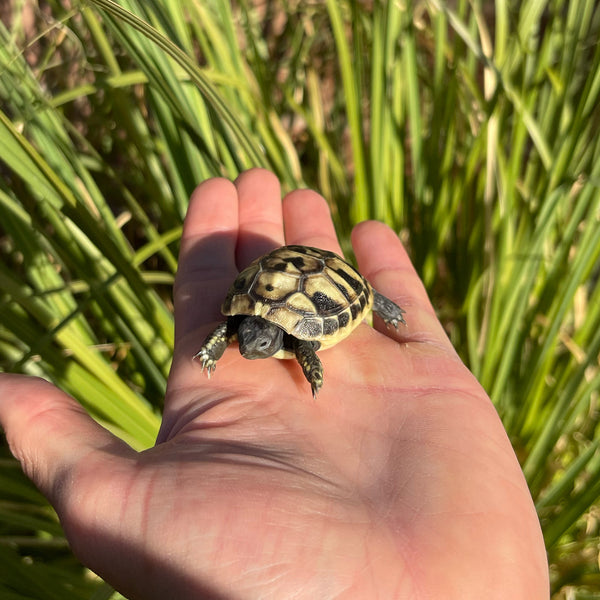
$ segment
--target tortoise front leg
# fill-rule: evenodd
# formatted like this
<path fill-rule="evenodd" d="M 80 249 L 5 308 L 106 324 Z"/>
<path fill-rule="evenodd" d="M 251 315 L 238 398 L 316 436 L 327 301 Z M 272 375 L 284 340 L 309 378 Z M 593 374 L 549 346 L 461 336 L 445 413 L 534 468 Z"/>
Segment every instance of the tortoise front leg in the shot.
<path fill-rule="evenodd" d="M 294 343 L 294 349 L 296 357 L 303 370 L 305 376 L 311 386 L 313 398 L 315 398 L 323 383 L 323 369 L 322 364 L 316 352 L 320 345 L 318 342 L 296 339 Z"/>
<path fill-rule="evenodd" d="M 216 363 L 222 356 L 226 348 L 235 338 L 237 334 L 233 334 L 228 326 L 228 321 L 218 325 L 205 339 L 199 351 L 193 358 L 199 360 L 202 366 L 202 370 L 206 369 L 209 378 L 216 368 Z"/>

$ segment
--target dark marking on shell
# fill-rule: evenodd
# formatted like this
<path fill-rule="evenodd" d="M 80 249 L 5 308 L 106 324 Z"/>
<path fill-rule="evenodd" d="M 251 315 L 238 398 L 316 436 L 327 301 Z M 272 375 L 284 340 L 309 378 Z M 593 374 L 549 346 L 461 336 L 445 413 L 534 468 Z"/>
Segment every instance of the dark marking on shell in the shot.
<path fill-rule="evenodd" d="M 318 249 L 307 246 L 295 245 L 288 245 L 287 249 L 294 252 L 297 252 L 298 254 L 307 255 L 320 259 L 331 254 L 327 251 Z"/>
<path fill-rule="evenodd" d="M 314 293 L 311 299 L 317 309 L 318 312 L 324 312 L 339 311 L 342 307 L 325 293 L 319 291 Z"/>
<path fill-rule="evenodd" d="M 350 306 L 350 310 L 352 315 L 352 320 L 356 319 L 358 315 L 359 315 L 361 310 L 359 305 L 355 303 Z"/>
<path fill-rule="evenodd" d="M 285 258 L 284 260 L 294 265 L 298 270 L 303 270 L 301 269 L 305 266 L 305 262 L 304 259 L 300 256 L 293 256 L 295 257 Z"/>
<path fill-rule="evenodd" d="M 351 301 L 352 299 L 346 287 L 336 282 L 333 282 L 336 286 L 339 289 L 346 299 L 346 300 Z"/>
<path fill-rule="evenodd" d="M 350 285 L 354 291 L 358 294 L 363 290 L 364 284 L 362 278 L 357 273 L 356 277 L 349 273 L 343 269 L 339 268 L 340 269 L 334 269 L 336 273 Z"/>
<path fill-rule="evenodd" d="M 338 319 L 334 318 L 326 318 L 323 322 L 323 331 L 324 335 L 331 335 L 335 333 L 339 328 Z"/>
<path fill-rule="evenodd" d="M 344 312 L 338 316 L 339 327 L 341 328 L 346 327 L 350 320 L 350 318 L 347 312 Z"/>

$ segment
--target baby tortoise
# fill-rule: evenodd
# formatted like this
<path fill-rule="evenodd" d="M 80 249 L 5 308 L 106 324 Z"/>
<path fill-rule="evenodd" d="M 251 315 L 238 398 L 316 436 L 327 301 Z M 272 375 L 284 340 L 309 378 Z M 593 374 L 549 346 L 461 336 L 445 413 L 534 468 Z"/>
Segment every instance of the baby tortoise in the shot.
<path fill-rule="evenodd" d="M 269 358 L 296 358 L 312 388 L 314 398 L 323 384 L 323 367 L 316 352 L 333 346 L 348 336 L 372 309 L 384 322 L 397 328 L 399 323 L 405 323 L 403 316 L 404 310 L 374 289 L 362 275 L 342 258 L 332 252 L 307 246 L 289 245 L 277 249 L 261 257 L 240 273 L 230 288 L 221 309 L 228 318 L 207 336 L 195 358 L 199 360 L 209 377 L 229 344 L 237 339 L 241 355 L 248 359 Z"/>

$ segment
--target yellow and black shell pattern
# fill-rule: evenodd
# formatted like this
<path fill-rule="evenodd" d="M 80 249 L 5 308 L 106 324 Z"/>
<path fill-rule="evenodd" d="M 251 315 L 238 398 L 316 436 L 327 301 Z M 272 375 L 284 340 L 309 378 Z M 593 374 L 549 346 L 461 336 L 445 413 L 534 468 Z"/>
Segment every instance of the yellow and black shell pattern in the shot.
<path fill-rule="evenodd" d="M 365 278 L 342 258 L 332 252 L 306 246 L 290 245 L 281 247 L 258 259 L 240 273 L 231 287 L 222 305 L 222 313 L 227 316 L 238 315 L 250 315 L 259 316 L 281 327 L 286 333 L 303 340 L 312 340 L 320 342 L 320 349 L 331 347 L 346 337 L 358 326 L 373 305 L 373 290 Z"/>

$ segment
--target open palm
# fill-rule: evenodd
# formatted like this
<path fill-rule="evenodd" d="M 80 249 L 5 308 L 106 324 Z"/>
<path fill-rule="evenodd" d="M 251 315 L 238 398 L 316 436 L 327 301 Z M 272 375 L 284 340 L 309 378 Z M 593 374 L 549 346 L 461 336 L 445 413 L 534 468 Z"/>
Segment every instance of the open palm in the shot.
<path fill-rule="evenodd" d="M 222 179 L 207 180 L 193 194 L 185 224 L 175 294 L 176 348 L 157 446 L 138 454 L 92 421 L 74 401 L 42 380 L 0 375 L 0 420 L 16 457 L 56 508 L 76 555 L 129 598 L 393 599 L 548 598 L 545 552 L 531 498 L 508 440 L 489 398 L 456 355 L 434 314 L 423 287 L 393 231 L 376 222 L 363 223 L 355 229 L 352 240 L 360 270 L 377 289 L 405 308 L 407 324 L 394 331 L 375 317 L 374 329 L 364 324 L 337 346 L 320 354 L 324 369 L 324 385 L 316 401 L 296 361 L 245 361 L 235 345 L 228 348 L 210 380 L 191 358 L 220 316 L 219 305 L 236 273 L 258 255 L 285 243 L 309 245 L 340 252 L 326 202 L 312 191 L 295 191 L 281 202 L 279 184 L 272 174 L 258 169 L 243 173 L 234 184 Z"/>

